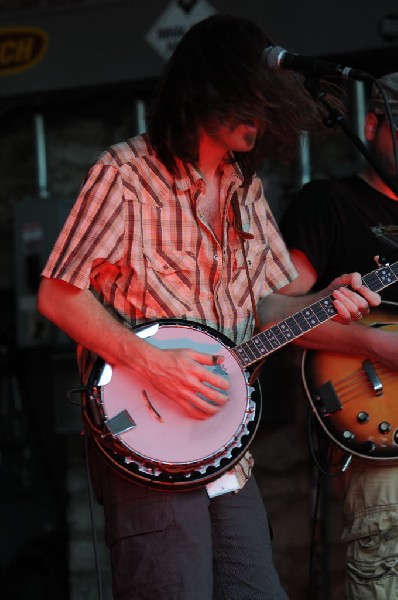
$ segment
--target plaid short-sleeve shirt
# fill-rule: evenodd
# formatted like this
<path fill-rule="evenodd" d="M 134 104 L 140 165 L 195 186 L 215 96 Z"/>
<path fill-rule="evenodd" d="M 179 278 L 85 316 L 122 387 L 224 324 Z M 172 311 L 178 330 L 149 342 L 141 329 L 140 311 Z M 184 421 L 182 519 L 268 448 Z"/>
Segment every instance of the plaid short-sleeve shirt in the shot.
<path fill-rule="evenodd" d="M 123 322 L 133 325 L 160 318 L 181 318 L 205 324 L 225 334 L 237 344 L 252 336 L 253 324 L 252 307 L 240 240 L 234 228 L 230 202 L 235 191 L 240 208 L 243 229 L 254 237 L 245 242 L 251 281 L 256 301 L 289 283 L 295 277 L 295 271 L 268 204 L 264 196 L 260 180 L 255 177 L 249 187 L 243 188 L 240 171 L 230 159 L 221 168 L 221 193 L 225 201 L 222 219 L 222 239 L 218 239 L 206 217 L 202 204 L 206 196 L 206 185 L 200 173 L 194 166 L 179 162 L 179 177 L 172 177 L 160 161 L 145 134 L 113 146 L 102 154 L 89 172 L 76 201 L 64 225 L 43 271 L 44 277 L 61 279 L 82 289 L 90 289 L 104 306 Z M 95 359 L 83 351 L 85 368 Z"/>

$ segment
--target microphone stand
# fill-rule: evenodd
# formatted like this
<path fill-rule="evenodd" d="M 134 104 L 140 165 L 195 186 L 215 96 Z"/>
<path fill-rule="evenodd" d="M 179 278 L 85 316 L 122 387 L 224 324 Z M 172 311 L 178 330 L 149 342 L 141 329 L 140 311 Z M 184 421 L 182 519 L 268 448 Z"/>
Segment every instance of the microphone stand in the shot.
<path fill-rule="evenodd" d="M 389 175 L 381 165 L 374 155 L 371 154 L 366 146 L 359 137 L 348 124 L 343 114 L 329 104 L 326 98 L 326 92 L 321 88 L 317 78 L 307 76 L 304 80 L 304 85 L 313 98 L 323 104 L 328 111 L 328 115 L 325 119 L 325 123 L 328 127 L 332 127 L 337 124 L 349 138 L 365 158 L 373 167 L 386 184 L 397 197 L 398 195 L 398 181 Z"/>

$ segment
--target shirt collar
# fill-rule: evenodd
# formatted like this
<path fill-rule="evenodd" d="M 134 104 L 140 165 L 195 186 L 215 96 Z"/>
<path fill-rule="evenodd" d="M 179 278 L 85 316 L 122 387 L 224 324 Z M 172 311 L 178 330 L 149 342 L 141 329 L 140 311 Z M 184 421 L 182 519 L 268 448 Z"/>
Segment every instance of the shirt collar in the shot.
<path fill-rule="evenodd" d="M 203 179 L 201 174 L 197 168 L 191 163 L 187 163 L 177 159 L 178 174 L 175 180 L 175 184 L 178 190 L 185 191 L 196 185 L 199 181 Z M 223 180 L 226 179 L 230 182 L 233 183 L 235 188 L 241 185 L 243 181 L 243 176 L 239 166 L 234 160 L 232 153 L 229 153 L 222 162 L 220 167 Z"/>

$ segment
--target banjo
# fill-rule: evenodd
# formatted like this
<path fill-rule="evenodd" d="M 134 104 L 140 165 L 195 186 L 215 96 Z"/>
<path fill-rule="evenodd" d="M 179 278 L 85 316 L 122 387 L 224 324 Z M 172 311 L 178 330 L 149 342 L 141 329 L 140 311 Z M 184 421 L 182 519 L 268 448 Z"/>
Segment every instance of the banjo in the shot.
<path fill-rule="evenodd" d="M 250 381 L 251 367 L 268 355 L 319 325 L 336 316 L 332 296 L 327 296 L 254 336 L 249 340 L 237 345 L 228 338 L 208 326 L 185 320 L 162 319 L 145 323 L 133 328 L 134 333 L 160 349 L 190 348 L 205 353 L 222 355 L 225 362 L 208 368 L 228 379 L 230 384 L 228 401 L 218 413 L 204 420 L 192 419 L 177 403 L 171 402 L 152 388 L 146 380 L 129 369 L 119 365 L 111 366 L 99 357 L 89 376 L 83 399 L 83 418 L 90 428 L 95 444 L 106 459 L 124 475 L 138 483 L 162 489 L 188 490 L 210 483 L 232 468 L 243 457 L 257 430 L 261 415 L 261 391 L 257 382 L 252 385 Z M 384 266 L 364 276 L 363 283 L 373 291 L 378 291 L 398 281 L 398 262 L 388 266 Z"/>

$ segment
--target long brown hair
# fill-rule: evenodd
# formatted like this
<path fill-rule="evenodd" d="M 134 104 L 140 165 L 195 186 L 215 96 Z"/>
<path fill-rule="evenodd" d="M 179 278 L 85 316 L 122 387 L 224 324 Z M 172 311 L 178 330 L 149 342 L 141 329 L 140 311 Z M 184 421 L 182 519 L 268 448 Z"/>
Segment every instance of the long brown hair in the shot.
<path fill-rule="evenodd" d="M 242 17 L 227 15 L 214 15 L 193 26 L 180 41 L 169 61 L 154 98 L 148 114 L 149 126 L 148 131 L 155 149 L 169 170 L 175 171 L 175 156 L 185 161 L 194 163 L 198 160 L 199 137 L 199 126 L 215 120 L 221 122 L 231 118 L 243 121 L 257 118 L 264 123 L 263 132 L 258 136 L 254 149 L 247 153 L 235 153 L 235 158 L 241 168 L 245 178 L 251 178 L 259 161 L 270 153 L 281 161 L 288 161 L 294 154 L 298 134 L 304 130 L 312 132 L 322 127 L 323 111 L 303 86 L 302 76 L 292 72 L 271 70 L 263 59 L 263 52 L 266 47 L 274 44 L 273 40 L 252 21 Z"/>

